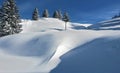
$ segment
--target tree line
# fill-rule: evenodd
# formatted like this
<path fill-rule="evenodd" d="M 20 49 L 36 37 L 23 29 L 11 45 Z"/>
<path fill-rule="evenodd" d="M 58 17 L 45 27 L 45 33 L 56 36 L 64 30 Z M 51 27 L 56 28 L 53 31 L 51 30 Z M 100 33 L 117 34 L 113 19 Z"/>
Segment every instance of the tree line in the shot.
<path fill-rule="evenodd" d="M 16 4 L 15 0 L 6 0 L 0 8 L 0 37 L 8 35 L 16 34 L 21 32 L 22 31 L 21 27 L 22 29 L 22 25 L 20 25 L 21 21 L 18 8 Z M 67 13 L 65 11 L 64 15 L 62 15 L 60 9 L 59 11 L 55 11 L 53 15 L 53 18 L 57 18 L 61 20 L 65 21 L 65 30 L 66 28 L 66 24 L 69 20 L 69 17 Z M 35 8 L 32 15 L 32 20 L 39 20 L 40 18 L 40 17 L 39 13 L 38 8 Z M 47 18 L 49 17 L 49 13 L 47 9 L 45 9 L 42 15 L 42 17 Z"/>
<path fill-rule="evenodd" d="M 56 12 L 55 10 L 52 17 L 55 18 L 62 20 L 66 22 L 68 22 L 70 20 L 67 12 L 65 12 L 62 16 L 62 14 L 60 10 L 56 10 Z M 40 17 L 38 8 L 35 8 L 33 12 L 32 19 L 33 20 L 39 20 Z M 49 17 L 49 13 L 47 9 L 45 9 L 42 14 L 42 17 L 47 18 Z"/>
<path fill-rule="evenodd" d="M 113 18 L 111 19 L 120 18 L 120 13 L 117 14 L 112 17 Z"/>
<path fill-rule="evenodd" d="M 62 15 L 61 11 L 60 10 L 56 10 L 55 12 L 54 10 L 53 17 L 54 18 L 56 18 L 64 21 L 65 23 L 65 30 L 67 30 L 67 22 L 71 21 L 70 20 L 67 12 L 66 12 Z M 33 12 L 32 19 L 33 20 L 39 20 L 40 17 L 38 8 L 35 8 Z M 47 9 L 46 8 L 43 12 L 42 17 L 47 18 L 49 17 L 49 13 Z"/>

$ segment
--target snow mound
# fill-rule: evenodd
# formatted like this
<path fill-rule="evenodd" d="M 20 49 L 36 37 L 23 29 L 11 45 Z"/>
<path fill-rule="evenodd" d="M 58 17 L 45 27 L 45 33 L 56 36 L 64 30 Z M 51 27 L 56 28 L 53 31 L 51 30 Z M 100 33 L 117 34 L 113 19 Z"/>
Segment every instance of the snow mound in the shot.
<path fill-rule="evenodd" d="M 120 30 L 120 18 L 115 18 L 117 19 L 112 19 L 107 21 L 103 21 L 99 23 L 92 25 L 88 28 L 93 29 L 97 29 L 110 30 Z"/>

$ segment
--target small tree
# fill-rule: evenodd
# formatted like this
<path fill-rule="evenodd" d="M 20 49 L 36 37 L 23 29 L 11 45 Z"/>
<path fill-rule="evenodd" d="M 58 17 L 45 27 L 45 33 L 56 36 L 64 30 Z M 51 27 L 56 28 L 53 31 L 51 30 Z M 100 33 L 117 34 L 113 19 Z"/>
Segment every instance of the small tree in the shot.
<path fill-rule="evenodd" d="M 65 21 L 65 30 L 67 30 L 67 22 L 69 22 L 69 20 L 68 13 L 65 12 L 63 16 L 63 21 Z"/>
<path fill-rule="evenodd" d="M 39 18 L 39 13 L 38 8 L 35 8 L 32 16 L 32 20 L 38 20 Z"/>
<path fill-rule="evenodd" d="M 58 11 L 55 11 L 53 15 L 53 18 L 59 18 L 59 16 Z"/>
<path fill-rule="evenodd" d="M 1 16 L 2 16 L 1 20 L 1 24 L 0 28 L 2 29 L 2 35 L 1 33 L 2 36 L 7 35 L 18 33 L 22 31 L 20 28 L 23 27 L 19 24 L 20 22 L 20 17 L 18 13 L 19 12 L 17 8 L 16 4 L 14 0 L 6 0 L 2 6 L 1 9 Z"/>
<path fill-rule="evenodd" d="M 45 9 L 43 13 L 42 17 L 44 17 L 48 18 L 49 17 L 49 13 L 47 9 Z"/>

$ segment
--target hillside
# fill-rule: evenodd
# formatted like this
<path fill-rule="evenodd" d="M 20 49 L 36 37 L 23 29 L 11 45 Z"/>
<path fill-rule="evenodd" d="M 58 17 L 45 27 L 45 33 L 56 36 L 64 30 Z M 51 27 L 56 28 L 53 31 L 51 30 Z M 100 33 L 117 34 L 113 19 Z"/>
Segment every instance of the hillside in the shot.
<path fill-rule="evenodd" d="M 97 73 L 101 72 L 105 73 L 114 73 L 111 71 L 119 71 L 118 68 L 120 60 L 118 56 L 119 56 L 119 50 L 120 46 L 119 45 L 120 32 L 118 29 L 117 31 L 111 30 L 100 30 L 102 31 L 89 30 L 81 28 L 76 28 L 77 26 L 80 27 L 84 27 L 86 28 L 92 24 L 67 23 L 67 27 L 68 25 L 67 31 L 64 30 L 64 22 L 60 20 L 51 18 L 43 18 L 38 21 L 24 20 L 22 20 L 23 30 L 20 34 L 12 35 L 0 38 L 0 60 L 1 58 L 0 65 L 0 72 L 5 73 L 21 73 L 19 72 L 26 73 L 51 73 L 56 73 L 60 72 L 64 73 L 72 73 L 75 71 L 87 73 L 84 69 L 89 69 L 90 63 L 94 64 L 93 65 L 89 71 L 89 73 L 95 72 L 100 71 Z M 97 63 L 100 62 L 104 66 L 109 68 L 105 70 L 106 71 L 100 69 L 103 69 L 101 65 Z M 93 71 L 95 67 L 99 69 L 97 71 Z M 111 59 L 114 59 L 108 63 L 105 62 Z M 109 64 L 109 65 L 111 67 L 105 66 Z M 68 72 L 68 68 L 69 69 L 71 70 Z M 118 65 L 113 65 L 113 64 L 117 64 Z M 96 59 L 100 59 L 99 61 Z M 108 59 L 108 60 L 105 59 L 109 58 Z M 70 66 L 70 68 L 67 67 Z M 83 69 L 82 70 L 82 71 L 79 70 Z"/>
<path fill-rule="evenodd" d="M 109 30 L 120 30 L 120 18 L 116 18 L 114 19 L 113 19 L 105 21 L 100 22 L 96 24 L 92 25 L 89 27 L 87 28 L 94 29 Z"/>

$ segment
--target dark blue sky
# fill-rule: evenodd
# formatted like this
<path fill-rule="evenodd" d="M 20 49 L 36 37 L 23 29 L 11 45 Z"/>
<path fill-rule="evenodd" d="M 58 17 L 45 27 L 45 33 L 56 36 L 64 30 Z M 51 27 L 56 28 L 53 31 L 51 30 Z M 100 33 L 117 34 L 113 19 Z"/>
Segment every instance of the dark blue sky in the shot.
<path fill-rule="evenodd" d="M 20 11 L 21 18 L 24 18 L 31 19 L 31 16 L 33 11 L 35 7 L 39 8 L 39 11 L 41 15 L 44 9 L 48 9 L 51 16 L 52 16 L 52 15 L 54 11 L 59 9 L 63 12 L 67 11 L 68 12 L 72 22 L 90 23 L 94 23 L 105 20 L 109 19 L 114 15 L 118 13 L 119 13 L 120 9 L 120 0 L 16 0 L 17 3 Z M 5 0 L 0 0 L 0 4 L 3 4 L 1 3 Z"/>

